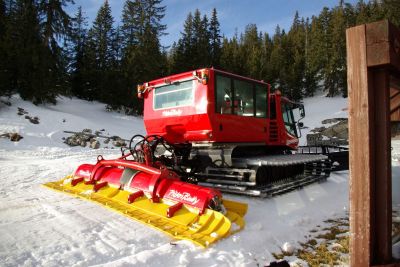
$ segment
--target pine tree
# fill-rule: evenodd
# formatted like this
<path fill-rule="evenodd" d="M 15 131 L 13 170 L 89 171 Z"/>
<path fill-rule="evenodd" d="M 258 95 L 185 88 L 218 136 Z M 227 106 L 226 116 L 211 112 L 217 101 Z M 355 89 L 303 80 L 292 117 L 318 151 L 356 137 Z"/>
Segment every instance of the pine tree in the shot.
<path fill-rule="evenodd" d="M 122 54 L 123 68 L 125 73 L 126 87 L 121 94 L 131 94 L 124 99 L 130 99 L 130 105 L 137 105 L 137 110 L 142 111 L 141 107 L 142 103 L 136 98 L 136 95 L 132 95 L 128 88 L 132 88 L 133 84 L 141 83 L 158 77 L 164 72 L 167 67 L 166 56 L 163 52 L 159 39 L 165 32 L 166 26 L 160 22 L 165 14 L 165 6 L 161 6 L 161 0 L 137 0 L 131 1 L 129 0 L 125 2 L 121 30 L 121 37 L 125 41 Z"/>
<path fill-rule="evenodd" d="M 195 54 L 194 41 L 194 29 L 193 16 L 190 11 L 184 23 L 184 29 L 182 33 L 181 32 L 181 37 L 178 41 L 174 50 L 173 59 L 174 64 L 172 67 L 172 72 L 179 73 L 177 72 L 182 72 L 187 70 L 196 68 L 195 63 L 194 65 L 193 59 Z"/>
<path fill-rule="evenodd" d="M 17 0 L 13 16 L 13 23 L 10 32 L 13 32 L 11 51 L 11 60 L 15 61 L 15 69 L 16 87 L 22 98 L 31 101 L 35 104 L 46 103 L 46 102 L 55 103 L 57 94 L 58 96 L 57 83 L 58 74 L 56 71 L 56 66 L 52 58 L 51 52 L 47 47 L 43 45 L 43 41 L 41 37 L 41 30 L 39 22 L 39 9 L 35 2 L 31 0 Z"/>
<path fill-rule="evenodd" d="M 273 44 L 271 53 L 270 62 L 271 77 L 274 77 L 269 81 L 274 89 L 286 89 L 284 77 L 286 72 L 285 67 L 285 55 L 284 46 L 285 32 L 280 29 L 279 25 L 277 25 L 272 41 Z"/>
<path fill-rule="evenodd" d="M 115 35 L 115 30 L 113 26 L 113 22 L 114 20 L 111 14 L 111 9 L 108 0 L 105 0 L 104 4 L 100 7 L 92 27 L 88 33 L 88 42 L 85 50 L 86 55 L 85 64 L 89 67 L 89 71 L 86 72 L 85 79 L 87 86 L 84 90 L 90 95 L 88 99 L 96 99 L 106 103 L 113 102 L 114 92 L 115 86 L 113 78 L 109 75 L 112 71 L 112 64 L 114 61 L 114 55 L 112 46 Z"/>
<path fill-rule="evenodd" d="M 255 79 L 262 79 L 261 75 L 263 71 L 262 66 L 262 41 L 259 35 L 256 24 L 250 24 L 246 26 L 244 35 L 243 36 L 241 42 L 240 54 L 244 64 L 243 68 L 244 72 L 240 74 L 244 75 L 249 76 Z"/>
<path fill-rule="evenodd" d="M 73 0 L 41 0 L 39 5 L 43 18 L 43 20 L 40 25 L 43 30 L 43 38 L 45 46 L 50 47 L 53 52 L 55 52 L 60 49 L 60 48 L 57 42 L 66 36 L 70 33 L 70 29 L 71 17 L 62 9 L 69 3 L 73 3 Z"/>
<path fill-rule="evenodd" d="M 356 20 L 356 24 L 358 25 L 366 23 L 368 23 L 370 19 L 369 20 L 370 16 L 369 5 L 366 4 L 363 0 L 359 0 L 356 5 L 356 11 L 357 15 Z"/>
<path fill-rule="evenodd" d="M 48 59 L 42 59 L 47 61 L 52 70 L 52 75 L 55 79 L 50 83 L 54 84 L 52 90 L 56 90 L 59 93 L 65 93 L 67 89 L 67 85 L 65 82 L 67 79 L 66 75 L 68 67 L 69 56 L 67 51 L 58 44 L 66 41 L 71 33 L 71 17 L 62 9 L 70 3 L 73 3 L 73 0 L 40 0 L 39 4 L 40 26 L 42 34 L 42 41 L 45 47 L 49 48 L 50 53 Z"/>
<path fill-rule="evenodd" d="M 235 33 L 231 40 L 226 39 L 228 38 L 223 38 L 221 57 L 220 61 L 221 67 L 224 70 L 238 74 L 242 73 L 243 71 L 243 63 L 241 60 L 241 53 L 237 33 Z"/>
<path fill-rule="evenodd" d="M 333 70 L 335 73 L 335 77 L 336 87 L 335 94 L 341 93 L 343 97 L 347 97 L 347 73 L 346 50 L 346 39 L 345 32 L 347 27 L 345 15 L 343 6 L 338 6 L 333 10 L 332 19 L 333 28 L 332 31 L 332 47 L 333 49 L 332 54 Z"/>
<path fill-rule="evenodd" d="M 304 57 L 305 55 L 304 62 L 305 66 L 304 73 L 304 96 L 309 97 L 309 96 L 313 96 L 316 91 L 318 87 L 317 80 L 317 76 L 318 70 L 310 63 L 312 63 L 310 59 L 312 51 L 310 51 L 312 40 L 310 40 L 311 28 L 310 21 L 309 23 L 309 18 L 307 18 L 304 26 L 305 30 L 305 36 Z"/>
<path fill-rule="evenodd" d="M 71 67 L 72 71 L 71 76 L 71 88 L 73 95 L 82 98 L 86 99 L 89 97 L 87 92 L 85 90 L 84 79 L 85 65 L 85 50 L 87 35 L 87 26 L 86 17 L 84 17 L 81 6 L 79 6 L 76 14 L 73 19 L 71 39 L 72 44 L 72 48 L 71 55 L 72 53 L 71 63 Z"/>
<path fill-rule="evenodd" d="M 121 30 L 123 37 L 123 45 L 125 48 L 131 45 L 137 45 L 139 42 L 139 36 L 141 31 L 140 26 L 142 19 L 140 14 L 143 14 L 142 7 L 140 1 L 129 1 L 129 0 L 125 2 L 124 7 L 122 13 L 122 23 Z"/>
<path fill-rule="evenodd" d="M 386 18 L 399 27 L 400 27 L 400 1 L 396 0 L 382 0 L 382 11 L 385 15 Z"/>
<path fill-rule="evenodd" d="M 209 26 L 210 41 L 211 57 L 211 65 L 217 68 L 218 68 L 220 64 L 221 50 L 221 41 L 220 28 L 220 24 L 217 17 L 217 11 L 214 7 L 212 13 Z"/>
<path fill-rule="evenodd" d="M 0 0 L 0 37 L 3 37 L 5 33 L 6 21 L 6 7 L 5 2 L 4 0 Z"/>
<path fill-rule="evenodd" d="M 263 44 L 262 47 L 262 58 L 261 63 L 262 65 L 261 76 L 263 80 L 269 82 L 273 80 L 274 80 L 274 78 L 272 74 L 272 70 L 270 62 L 271 62 L 271 55 L 273 47 L 273 45 L 272 41 L 270 37 L 267 33 L 265 33 L 262 39 Z"/>
<path fill-rule="evenodd" d="M 3 60 L 0 60 L 0 96 L 10 94 L 11 89 L 11 85 L 9 81 L 9 77 L 7 65 L 9 62 L 7 56 L 6 37 L 5 39 L 8 17 L 6 13 L 6 5 L 4 0 L 0 0 L 0 58 Z"/>
<path fill-rule="evenodd" d="M 16 42 L 16 34 L 15 30 L 17 30 L 16 13 L 16 2 L 13 0 L 9 0 L 6 2 L 2 0 L 2 14 L 0 17 L 2 32 L 0 36 L 0 95 L 6 95 L 8 96 L 16 92 L 17 87 L 18 67 L 17 63 L 16 58 L 18 54 Z"/>
<path fill-rule="evenodd" d="M 115 30 L 113 26 L 114 19 L 111 14 L 111 9 L 108 0 L 105 0 L 104 4 L 100 8 L 98 12 L 92 27 L 89 31 L 88 36 L 94 46 L 94 50 L 96 54 L 95 58 L 97 67 L 101 70 L 107 70 L 110 66 L 111 61 L 113 56 L 112 47 L 112 43 L 114 38 Z"/>
<path fill-rule="evenodd" d="M 295 100 L 299 100 L 303 97 L 304 93 L 305 71 L 306 66 L 305 55 L 305 50 L 306 32 L 304 19 L 300 19 L 298 12 L 296 11 L 294 19 L 290 30 L 288 33 L 288 43 L 289 47 L 286 51 L 287 55 L 286 59 L 287 73 L 289 74 L 286 80 L 291 97 Z"/>
<path fill-rule="evenodd" d="M 193 51 L 192 68 L 205 67 L 209 66 L 211 63 L 210 38 L 208 30 L 209 27 L 207 15 L 202 18 L 200 11 L 196 8 L 193 18 L 193 30 L 192 49 Z"/>

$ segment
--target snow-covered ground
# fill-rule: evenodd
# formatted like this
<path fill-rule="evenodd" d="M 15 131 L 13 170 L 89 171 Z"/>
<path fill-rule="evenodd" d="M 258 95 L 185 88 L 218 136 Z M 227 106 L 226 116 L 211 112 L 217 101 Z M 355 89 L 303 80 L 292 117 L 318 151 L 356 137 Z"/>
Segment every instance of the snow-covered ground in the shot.
<path fill-rule="evenodd" d="M 346 213 L 348 206 L 348 171 L 333 173 L 326 182 L 308 186 L 303 189 L 270 199 L 260 199 L 227 195 L 225 197 L 249 203 L 249 207 L 244 230 L 206 249 L 199 248 L 187 241 L 171 242 L 171 238 L 159 232 L 95 204 L 52 191 L 40 185 L 46 182 L 57 180 L 74 171 L 77 166 L 85 162 L 94 163 L 97 155 L 102 154 L 106 158 L 116 157 L 120 152 L 116 149 L 106 149 L 94 150 L 78 147 L 71 148 L 63 143 L 64 130 L 80 131 L 85 128 L 96 130 L 105 129 L 105 133 L 128 139 L 135 133 L 144 133 L 143 121 L 139 118 L 132 117 L 113 112 L 106 112 L 103 104 L 75 99 L 61 98 L 56 106 L 35 106 L 15 96 L 10 100 L 13 106 L 6 106 L 0 103 L 0 134 L 6 132 L 19 132 L 24 138 L 15 144 L 4 138 L 0 138 L 0 266 L 132 266 L 261 266 L 274 259 L 271 253 L 280 251 L 280 247 L 287 241 L 296 246 L 298 241 L 304 241 L 309 232 L 317 225 L 324 225 L 323 221 L 330 218 L 343 217 Z M 320 96 L 305 100 L 306 115 L 305 126 L 312 128 L 320 125 L 321 120 L 334 117 L 344 117 L 348 115 L 343 109 L 347 107 L 347 100 L 342 98 L 327 98 Z M 32 124 L 22 116 L 17 116 L 17 107 L 24 108 L 30 115 L 40 117 L 40 124 Z"/>

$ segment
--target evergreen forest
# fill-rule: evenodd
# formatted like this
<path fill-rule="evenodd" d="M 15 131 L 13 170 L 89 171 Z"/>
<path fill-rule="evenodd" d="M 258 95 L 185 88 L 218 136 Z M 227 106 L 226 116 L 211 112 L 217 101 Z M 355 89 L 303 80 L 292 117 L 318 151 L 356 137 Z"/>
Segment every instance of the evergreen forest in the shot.
<path fill-rule="evenodd" d="M 129 106 L 135 115 L 142 112 L 142 104 L 136 95 L 136 85 L 160 77 L 204 67 L 213 67 L 270 83 L 274 89 L 279 89 L 292 99 L 297 100 L 314 95 L 319 90 L 325 91 L 328 97 L 339 95 L 347 98 L 346 65 L 346 50 L 345 29 L 350 27 L 387 18 L 396 25 L 400 27 L 400 0 L 381 0 L 359 1 L 353 5 L 340 0 L 334 8 L 323 8 L 319 15 L 303 18 L 297 11 L 293 17 L 292 26 L 286 31 L 277 25 L 273 35 L 259 31 L 256 24 L 248 24 L 243 33 L 236 32 L 233 37 L 226 37 L 221 30 L 217 10 L 213 9 L 211 14 L 203 14 L 198 10 L 188 13 L 179 37 L 170 47 L 163 47 L 159 40 L 169 32 L 163 21 L 166 9 L 161 0 L 125 0 L 118 27 L 115 19 L 112 15 L 110 4 L 105 0 L 98 11 L 94 21 L 90 24 L 81 7 L 77 7 L 77 14 L 69 15 L 65 8 L 74 4 L 73 0 L 0 0 L 0 96 L 10 96 L 17 93 L 24 99 L 36 104 L 56 103 L 57 96 L 62 95 L 103 102 L 113 109 Z"/>

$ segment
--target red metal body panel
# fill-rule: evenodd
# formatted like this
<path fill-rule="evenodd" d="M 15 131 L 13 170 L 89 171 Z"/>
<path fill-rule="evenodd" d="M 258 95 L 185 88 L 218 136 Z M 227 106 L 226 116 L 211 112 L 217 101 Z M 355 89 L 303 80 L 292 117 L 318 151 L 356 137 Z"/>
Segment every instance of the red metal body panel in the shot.
<path fill-rule="evenodd" d="M 172 143 L 181 143 L 189 141 L 206 141 L 212 129 L 208 114 L 208 94 L 209 88 L 196 80 L 193 76 L 193 72 L 187 72 L 181 74 L 170 76 L 166 78 L 156 80 L 148 83 L 149 88 L 151 88 L 145 96 L 144 107 L 144 122 L 148 134 L 156 134 L 162 136 L 168 141 Z M 177 107 L 160 109 L 156 110 L 153 108 L 154 100 L 154 87 L 165 84 L 165 80 L 172 82 L 186 80 L 192 80 L 195 87 L 194 94 L 194 100 L 192 105 Z"/>
<path fill-rule="evenodd" d="M 208 99 L 209 103 L 208 115 L 212 126 L 213 134 L 212 142 L 225 143 L 267 143 L 268 135 L 268 119 L 266 118 L 245 117 L 232 114 L 221 114 L 216 112 L 215 93 L 216 86 L 215 77 L 216 73 L 243 80 L 263 85 L 264 86 L 268 97 L 270 85 L 266 83 L 241 76 L 213 69 L 210 69 L 210 77 L 208 85 L 209 89 Z"/>
<path fill-rule="evenodd" d="M 282 113 L 281 104 L 287 102 L 291 102 L 290 100 L 286 98 L 281 96 L 279 92 L 278 94 L 276 94 L 270 95 L 271 100 L 273 97 L 275 100 L 276 105 L 273 107 L 269 107 L 271 108 L 275 108 L 276 116 L 275 120 L 270 120 L 270 122 L 275 122 L 278 126 L 277 130 L 278 138 L 279 139 L 274 142 L 270 142 L 269 145 L 275 146 L 279 146 L 288 147 L 292 149 L 296 149 L 297 148 L 299 143 L 299 139 L 295 136 L 292 135 L 286 131 Z"/>
<path fill-rule="evenodd" d="M 246 117 L 228 114 L 219 114 L 215 112 L 215 73 L 219 72 L 223 74 L 264 85 L 267 92 L 269 89 L 269 85 L 260 81 L 258 81 L 213 69 L 207 69 L 209 74 L 208 83 L 205 85 L 200 82 L 193 76 L 193 72 L 188 72 L 156 80 L 148 83 L 149 90 L 144 97 L 144 122 L 148 134 L 155 134 L 163 136 L 166 140 L 172 143 L 195 142 L 248 142 L 267 143 L 268 118 L 260 118 Z M 154 110 L 154 91 L 157 86 L 162 86 L 166 80 L 169 82 L 192 79 L 195 87 L 194 94 L 194 101 L 193 105 Z"/>
<path fill-rule="evenodd" d="M 201 69 L 170 76 L 146 83 L 146 91 L 143 95 L 144 99 L 144 121 L 146 129 L 148 135 L 159 135 L 165 138 L 169 143 L 186 143 L 199 142 L 222 143 L 255 143 L 273 146 L 281 146 L 295 149 L 298 144 L 298 138 L 289 134 L 286 130 L 282 116 L 281 107 L 281 98 L 280 94 L 274 95 L 269 94 L 270 85 L 266 83 L 211 68 L 212 69 Z M 243 116 L 232 114 L 222 114 L 216 111 L 216 99 L 215 94 L 216 88 L 216 74 L 255 84 L 264 87 L 267 93 L 267 99 L 274 97 L 276 105 L 271 107 L 269 100 L 266 112 L 268 118 L 260 118 L 252 116 Z M 158 109 L 154 109 L 154 92 L 158 88 L 172 84 L 179 81 L 186 81 L 192 80 L 194 88 L 194 96 L 193 103 L 182 106 Z M 208 74 L 206 84 L 196 76 L 204 72 L 205 70 Z M 276 119 L 272 120 L 269 116 L 272 108 L 276 109 Z M 271 139 L 271 135 L 277 136 L 277 137 Z M 284 101 L 290 101 L 282 97 Z M 275 123 L 272 127 L 271 122 Z"/>

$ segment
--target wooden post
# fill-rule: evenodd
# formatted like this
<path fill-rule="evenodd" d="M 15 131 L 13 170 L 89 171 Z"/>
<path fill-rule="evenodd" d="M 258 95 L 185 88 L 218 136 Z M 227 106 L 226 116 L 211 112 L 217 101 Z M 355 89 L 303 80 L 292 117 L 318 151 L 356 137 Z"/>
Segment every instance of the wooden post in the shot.
<path fill-rule="evenodd" d="M 400 35 L 398 30 L 387 21 L 382 21 L 350 28 L 346 31 L 347 43 L 348 83 L 349 101 L 349 130 L 350 152 L 350 258 L 351 266 L 400 266 L 393 261 L 391 237 L 392 225 L 391 149 L 390 122 L 391 106 L 391 96 L 395 95 L 390 89 L 391 75 L 398 75 L 400 71 Z"/>

